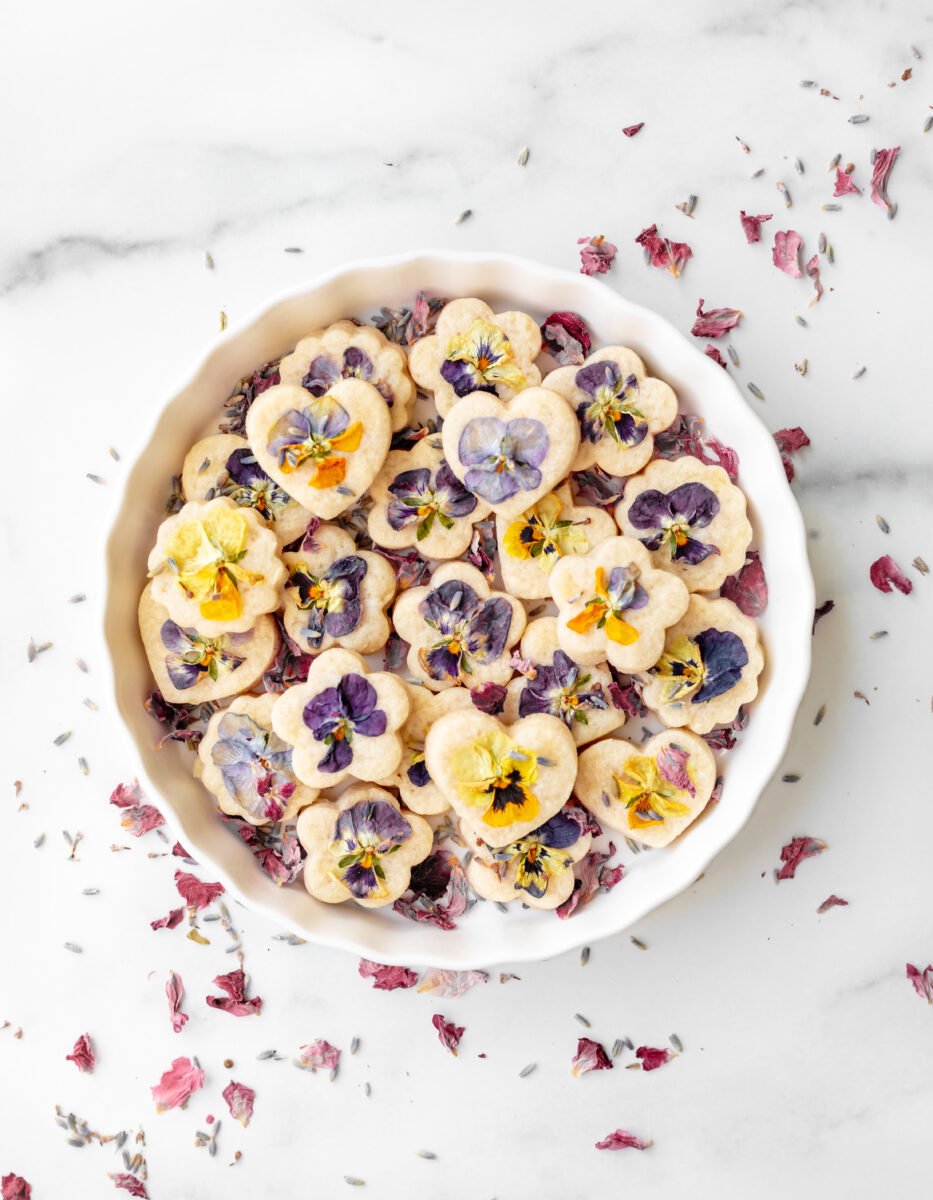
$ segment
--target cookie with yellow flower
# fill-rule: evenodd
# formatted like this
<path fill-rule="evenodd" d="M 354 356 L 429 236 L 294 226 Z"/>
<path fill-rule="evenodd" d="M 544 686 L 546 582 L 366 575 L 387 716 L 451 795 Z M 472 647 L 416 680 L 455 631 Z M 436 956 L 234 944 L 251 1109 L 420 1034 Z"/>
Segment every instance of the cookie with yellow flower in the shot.
<path fill-rule="evenodd" d="M 374 386 L 360 378 L 340 378 L 327 392 L 317 397 L 295 383 L 272 386 L 255 399 L 246 416 L 246 434 L 251 449 L 263 471 L 308 512 L 323 519 L 331 519 L 349 507 L 358 504 L 384 462 L 391 438 L 391 421 L 385 400 Z"/>
<path fill-rule="evenodd" d="M 677 622 L 686 610 L 690 596 L 680 578 L 654 568 L 648 551 L 635 539 L 616 537 L 605 540 L 588 555 L 565 557 L 556 564 L 551 574 L 552 597 L 558 608 L 557 627 L 558 644 L 575 662 L 586 665 L 608 660 L 617 670 L 628 672 L 640 671 L 654 665 L 663 650 L 666 630 Z"/>
<path fill-rule="evenodd" d="M 703 740 L 689 731 L 663 731 L 651 738 L 641 747 L 620 739 L 611 738 L 598 742 L 581 753 L 575 792 L 577 797 L 602 825 L 620 832 L 630 839 L 648 846 L 658 847 L 668 845 L 704 811 L 715 786 L 717 769 L 713 753 Z"/>
<path fill-rule="evenodd" d="M 496 520 L 500 570 L 505 590 L 524 599 L 550 599 L 550 573 L 556 563 L 568 554 L 585 554 L 606 539 L 617 534 L 617 527 L 609 514 L 597 507 L 573 505 L 569 485 L 562 485 L 546 495 L 517 516 L 507 520 L 498 514 Z"/>
<path fill-rule="evenodd" d="M 422 338 L 412 346 L 409 355 L 409 371 L 418 385 L 433 395 L 438 414 L 445 417 L 462 398 L 474 392 L 487 392 L 507 401 L 525 388 L 541 384 L 541 374 L 534 362 L 541 350 L 542 338 L 537 322 L 527 314 L 516 311 L 496 313 L 483 301 L 475 298 L 455 299 L 445 305 L 438 318 L 434 334 Z"/>
<path fill-rule="evenodd" d="M 279 556 L 279 542 L 254 509 L 238 507 L 229 497 L 219 497 L 206 502 L 190 502 L 159 526 L 156 543 L 148 557 L 152 599 L 168 611 L 169 618 L 183 628 L 192 627 L 207 637 L 250 630 L 260 615 L 273 612 L 279 607 L 286 570 Z"/>

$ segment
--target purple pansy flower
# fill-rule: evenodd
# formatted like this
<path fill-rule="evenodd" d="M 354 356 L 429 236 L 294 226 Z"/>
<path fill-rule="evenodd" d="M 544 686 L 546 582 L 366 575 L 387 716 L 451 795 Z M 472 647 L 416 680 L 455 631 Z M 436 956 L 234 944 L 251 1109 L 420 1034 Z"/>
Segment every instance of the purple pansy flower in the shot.
<path fill-rule="evenodd" d="M 606 435 L 621 446 L 632 447 L 642 442 L 648 433 L 648 426 L 638 406 L 638 378 L 633 374 L 623 377 L 617 363 L 611 360 L 601 360 L 582 367 L 575 375 L 576 386 L 589 395 L 590 399 L 580 402 L 577 407 L 577 416 L 580 423 L 582 438 L 596 444 Z"/>
<path fill-rule="evenodd" d="M 533 898 L 541 898 L 546 894 L 551 876 L 558 874 L 571 867 L 572 859 L 563 852 L 576 843 L 584 833 L 584 820 L 577 810 L 563 809 L 538 828 L 519 840 L 493 853 L 498 862 L 517 863 L 514 889 L 527 892 Z"/>
<path fill-rule="evenodd" d="M 406 774 L 409 781 L 414 787 L 421 788 L 427 785 L 431 780 L 426 765 L 423 749 L 412 752 Z"/>
<path fill-rule="evenodd" d="M 575 723 L 588 724 L 588 718 L 585 711 L 586 707 L 604 710 L 608 708 L 608 702 L 599 683 L 589 690 L 585 689 L 592 676 L 581 673 L 581 667 L 559 648 L 554 654 L 552 664 L 537 666 L 535 679 L 526 679 L 519 701 L 519 716 L 523 717 L 537 713 L 547 713 L 558 717 L 571 729 Z"/>
<path fill-rule="evenodd" d="M 505 501 L 522 490 L 532 491 L 540 485 L 542 476 L 539 468 L 549 451 L 549 442 L 545 426 L 541 421 L 531 418 L 516 418 L 505 422 L 496 417 L 478 417 L 469 421 L 460 436 L 458 451 L 461 463 L 468 468 L 464 481 L 469 489 L 491 504 Z"/>
<path fill-rule="evenodd" d="M 318 770 L 325 773 L 335 773 L 347 768 L 353 759 L 352 742 L 354 736 L 378 737 L 385 733 L 387 726 L 386 714 L 376 707 L 377 691 L 366 678 L 356 673 L 350 673 L 342 678 L 337 686 L 326 688 L 311 699 L 303 710 L 303 721 L 316 740 L 324 742 L 328 749 L 317 765 Z"/>
<path fill-rule="evenodd" d="M 733 632 L 710 628 L 691 638 L 684 636 L 674 641 L 651 670 L 663 683 L 662 699 L 666 703 L 681 703 L 689 698 L 693 704 L 711 700 L 729 690 L 739 682 L 743 668 L 748 662 L 748 652 L 741 638 Z"/>
<path fill-rule="evenodd" d="M 195 685 L 205 672 L 213 682 L 218 679 L 221 671 L 234 671 L 246 660 L 232 653 L 230 648 L 253 640 L 253 631 L 239 634 L 223 634 L 216 638 L 205 638 L 193 628 L 182 628 L 173 621 L 167 619 L 161 627 L 160 634 L 163 645 L 168 652 L 165 657 L 166 670 L 173 685 L 180 690 L 185 690 Z"/>
<path fill-rule="evenodd" d="M 390 388 L 382 380 L 374 381 L 375 368 L 373 362 L 363 350 L 355 346 L 348 346 L 344 351 L 340 360 L 332 354 L 323 353 L 316 356 L 309 364 L 308 369 L 301 381 L 301 386 L 315 396 L 323 396 L 339 380 L 349 378 L 358 378 L 374 384 L 383 396 L 389 406 L 392 406 L 394 397 Z"/>
<path fill-rule="evenodd" d="M 356 555 L 348 555 L 334 561 L 321 575 L 313 575 L 305 562 L 294 565 L 285 586 L 296 590 L 298 607 L 308 613 L 308 625 L 300 631 L 314 649 L 319 648 L 324 635 L 338 639 L 351 633 L 358 626 L 361 616 L 360 585 L 368 570 L 368 562 Z"/>
<path fill-rule="evenodd" d="M 655 531 L 640 540 L 651 550 L 656 550 L 663 544 L 667 544 L 673 561 L 680 560 L 692 565 L 701 564 L 707 557 L 721 553 L 717 547 L 703 542 L 691 536 L 691 530 L 708 526 L 720 510 L 719 500 L 712 490 L 701 483 L 691 482 L 678 486 L 668 494 L 654 489 L 639 493 L 628 510 L 628 519 L 636 529 Z"/>
<path fill-rule="evenodd" d="M 461 673 L 472 674 L 473 665 L 483 665 L 496 659 L 503 653 L 512 619 L 512 607 L 503 596 L 482 600 L 471 586 L 454 578 L 434 588 L 420 603 L 419 610 L 427 625 L 439 633 L 439 640 L 429 649 L 419 651 L 419 661 L 430 677 L 437 680 L 448 678 L 457 680 Z"/>
<path fill-rule="evenodd" d="M 267 447 L 270 454 L 277 456 L 279 467 L 288 472 L 298 469 L 306 459 L 320 460 L 330 455 L 332 447 L 340 449 L 340 435 L 353 433 L 358 427 L 358 423 L 351 428 L 349 413 L 331 396 L 314 397 L 305 408 L 288 411 L 275 422 L 268 434 Z"/>
<path fill-rule="evenodd" d="M 247 714 L 227 711 L 218 725 L 218 738 L 211 751 L 211 759 L 220 769 L 224 784 L 240 805 L 254 817 L 276 821 L 280 820 L 296 787 L 296 780 L 292 771 L 292 749 L 271 730 L 260 725 Z"/>
<path fill-rule="evenodd" d="M 391 497 L 387 509 L 387 521 L 392 529 L 398 531 L 417 522 L 417 540 L 421 541 L 428 535 L 436 518 L 445 530 L 452 528 L 455 519 L 469 515 L 476 507 L 476 497 L 456 478 L 446 460 L 441 460 L 432 484 L 431 470 L 427 467 L 407 470 L 396 476 L 388 489 Z"/>
<path fill-rule="evenodd" d="M 251 449 L 245 447 L 234 450 L 227 459 L 225 467 L 227 477 L 220 486 L 220 494 L 231 497 L 238 506 L 254 508 L 269 521 L 274 521 L 285 507 L 291 503 L 291 497 L 273 480 L 262 469 Z"/>
<path fill-rule="evenodd" d="M 342 855 L 337 862 L 336 875 L 357 899 L 365 899 L 381 891 L 385 875 L 379 859 L 396 850 L 410 838 L 411 825 L 393 805 L 384 800 L 363 800 L 339 812 L 334 831 L 334 850 Z"/>

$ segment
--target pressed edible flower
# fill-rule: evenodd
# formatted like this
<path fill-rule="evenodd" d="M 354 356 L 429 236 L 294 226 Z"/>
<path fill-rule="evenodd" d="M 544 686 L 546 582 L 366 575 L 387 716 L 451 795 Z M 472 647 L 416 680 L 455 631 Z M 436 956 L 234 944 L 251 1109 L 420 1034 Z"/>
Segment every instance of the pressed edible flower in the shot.
<path fill-rule="evenodd" d="M 228 458 L 225 465 L 226 477 L 220 484 L 219 494 L 229 496 L 237 505 L 256 509 L 267 521 L 274 522 L 292 501 L 288 493 L 266 474 L 249 447 L 235 449 Z"/>
<path fill-rule="evenodd" d="M 227 711 L 222 718 L 217 730 L 217 740 L 211 750 L 211 761 L 219 767 L 224 785 L 241 807 L 255 817 L 273 821 L 281 820 L 298 783 L 292 769 L 292 747 L 283 741 L 271 730 L 264 727 L 247 714 Z"/>
<path fill-rule="evenodd" d="M 678 638 L 665 650 L 656 666 L 650 671 L 663 682 L 662 703 L 681 703 L 689 699 L 693 703 L 700 703 L 713 699 L 731 689 L 739 680 L 743 668 L 748 662 L 748 654 L 741 637 L 729 630 L 723 631 L 711 628 L 701 632 L 693 639 L 685 635 Z"/>
<path fill-rule="evenodd" d="M 581 265 L 581 273 L 591 276 L 608 272 L 617 253 L 617 247 L 606 239 L 604 235 L 600 235 L 593 237 L 583 237 L 577 239 L 577 244 L 583 247 L 580 251 Z"/>
<path fill-rule="evenodd" d="M 476 509 L 476 497 L 461 484 L 446 461 L 442 460 L 433 478 L 431 470 L 427 467 L 404 471 L 395 477 L 388 489 L 390 495 L 386 515 L 387 522 L 393 530 L 399 531 L 411 525 L 416 525 L 416 537 L 419 542 L 429 535 L 435 520 L 445 529 L 452 529 L 455 519 L 467 516 Z"/>
<path fill-rule="evenodd" d="M 693 536 L 694 531 L 708 526 L 719 513 L 720 503 L 715 493 L 703 484 L 689 481 L 666 493 L 653 489 L 640 493 L 629 507 L 628 519 L 636 529 L 654 531 L 640 540 L 648 549 L 655 551 L 665 546 L 669 552 L 671 560 L 697 565 L 712 555 L 720 555 L 718 547 L 704 542 Z"/>
<path fill-rule="evenodd" d="M 585 553 L 589 546 L 589 541 L 584 530 L 571 519 L 561 516 L 563 505 L 556 493 L 550 493 L 506 527 L 503 538 L 503 550 L 514 558 L 534 560 L 543 571 L 548 572 L 558 559 L 568 554 Z"/>
<path fill-rule="evenodd" d="M 236 620 L 242 613 L 243 607 L 239 583 L 255 584 L 263 581 L 262 575 L 244 570 L 239 564 L 246 553 L 249 527 L 243 514 L 228 507 L 220 506 L 211 510 L 201 519 L 185 521 L 176 530 L 166 547 L 166 562 L 176 574 L 178 582 L 190 597 L 198 601 L 200 614 L 205 620 L 222 621 Z"/>
<path fill-rule="evenodd" d="M 694 794 L 694 789 L 684 767 L 686 756 L 681 750 L 682 759 L 655 757 L 636 755 L 625 761 L 623 774 L 614 776 L 618 799 L 627 808 L 629 828 L 643 829 L 662 826 L 666 819 L 688 816 L 691 808 L 676 798 Z"/>
<path fill-rule="evenodd" d="M 482 600 L 470 585 L 458 579 L 451 579 L 431 590 L 419 604 L 419 611 L 425 622 L 438 636 L 432 647 L 419 651 L 419 661 L 430 678 L 459 680 L 462 676 L 472 674 L 474 666 L 482 666 L 499 658 L 504 651 L 513 615 L 512 607 L 504 597 L 496 596 Z"/>
<path fill-rule="evenodd" d="M 575 810 L 562 810 L 529 834 L 513 843 L 495 851 L 494 857 L 503 872 L 515 867 L 514 888 L 539 900 L 547 894 L 551 880 L 573 869 L 574 859 L 565 852 L 583 836 L 583 822 Z"/>
<path fill-rule="evenodd" d="M 320 649 L 324 635 L 337 639 L 348 635 L 358 626 L 362 611 L 360 587 L 368 569 L 367 561 L 357 555 L 348 555 L 334 561 L 321 575 L 314 575 L 305 562 L 294 563 L 285 586 L 293 590 L 298 608 L 307 614 L 307 626 L 300 631 L 314 651 Z"/>
<path fill-rule="evenodd" d="M 501 503 L 523 490 L 532 491 L 540 485 L 542 476 L 539 469 L 548 453 L 549 441 L 544 423 L 534 418 L 516 418 L 506 421 L 488 416 L 474 418 L 467 423 L 460 436 L 458 454 L 461 462 L 467 470 L 463 480 L 467 488 L 490 504 Z"/>
<path fill-rule="evenodd" d="M 347 468 L 346 455 L 358 450 L 363 434 L 363 426 L 358 420 L 351 424 L 349 415 L 340 403 L 328 394 L 315 398 L 301 410 L 292 410 L 280 417 L 268 432 L 268 451 L 277 457 L 280 469 L 289 475 L 309 460 L 316 468 L 308 484 L 317 489 L 326 489 L 342 484 Z"/>
<path fill-rule="evenodd" d="M 504 827 L 520 821 L 532 820 L 539 812 L 539 803 L 532 789 L 537 779 L 538 759 L 534 752 L 518 745 L 502 731 L 494 730 L 481 734 L 474 743 L 455 748 L 451 756 L 451 765 L 460 798 L 471 807 L 482 810 L 480 818 L 484 823 L 496 827 Z"/>
<path fill-rule="evenodd" d="M 395 806 L 384 800 L 362 800 L 340 811 L 335 824 L 331 853 L 336 862 L 331 874 L 358 899 L 369 899 L 386 895 L 385 874 L 381 859 L 397 850 L 411 837 L 411 826 Z"/>
<path fill-rule="evenodd" d="M 594 576 L 594 595 L 588 599 L 580 613 L 567 622 L 567 627 L 574 632 L 584 635 L 596 629 L 602 629 L 610 640 L 621 645 L 631 645 L 640 637 L 637 629 L 625 620 L 623 614 L 630 610 L 634 611 L 645 607 L 648 602 L 648 594 L 638 582 L 639 570 L 633 565 L 612 567 L 607 577 L 604 567 L 597 567 Z"/>
<path fill-rule="evenodd" d="M 576 405 L 583 440 L 596 444 L 605 436 L 624 448 L 641 444 L 648 432 L 648 424 L 639 406 L 639 382 L 634 374 L 624 375 L 615 361 L 609 359 L 592 362 L 579 370 L 574 379 L 576 386 L 591 398 Z"/>
<path fill-rule="evenodd" d="M 316 767 L 323 773 L 334 773 L 346 769 L 353 760 L 352 742 L 355 736 L 379 737 L 387 731 L 387 718 L 385 712 L 376 707 L 377 697 L 376 688 L 363 676 L 352 671 L 342 678 L 338 685 L 326 688 L 313 697 L 304 708 L 303 721 L 316 740 L 328 747 Z"/>
<path fill-rule="evenodd" d="M 478 317 L 465 332 L 456 334 L 448 341 L 440 371 L 442 377 L 453 389 L 459 398 L 476 391 L 495 393 L 498 385 L 503 385 L 517 392 L 526 387 L 526 378 L 515 361 L 510 341 L 501 329 L 490 321 Z"/>
<path fill-rule="evenodd" d="M 538 713 L 546 713 L 556 716 L 572 729 L 575 724 L 588 724 L 587 709 L 606 710 L 609 704 L 599 684 L 588 688 L 592 677 L 564 652 L 558 649 L 554 653 L 552 663 L 538 666 L 534 678 L 529 678 L 522 689 L 519 700 L 519 718 Z"/>
<path fill-rule="evenodd" d="M 204 636 L 193 628 L 183 628 L 168 618 L 161 626 L 160 635 L 162 644 L 166 651 L 165 662 L 166 670 L 173 685 L 180 690 L 191 688 L 205 675 L 213 681 L 219 680 L 221 673 L 236 671 L 246 660 L 235 654 L 233 649 L 252 639 L 252 632 L 236 634 L 224 634 L 214 638 Z"/>

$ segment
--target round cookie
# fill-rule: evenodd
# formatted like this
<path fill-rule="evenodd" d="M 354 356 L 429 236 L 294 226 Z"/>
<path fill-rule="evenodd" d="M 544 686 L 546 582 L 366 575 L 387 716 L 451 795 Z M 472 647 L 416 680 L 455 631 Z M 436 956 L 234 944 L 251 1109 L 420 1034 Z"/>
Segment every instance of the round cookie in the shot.
<path fill-rule="evenodd" d="M 440 312 L 433 335 L 422 338 L 412 346 L 409 355 L 409 369 L 416 383 L 433 394 L 439 416 L 446 417 L 463 396 L 476 391 L 487 391 L 506 401 L 526 387 L 540 385 L 541 375 L 534 362 L 541 350 L 542 340 L 537 323 L 525 313 L 512 311 L 495 314 L 485 302 L 472 298 L 452 300 Z"/>
<path fill-rule="evenodd" d="M 449 802 L 430 777 L 425 762 L 424 745 L 428 730 L 442 716 L 453 711 L 475 711 L 469 690 L 460 687 L 449 688 L 441 692 L 432 692 L 427 687 L 407 684 L 411 713 L 400 731 L 403 747 L 402 759 L 396 774 L 378 782 L 383 786 L 398 789 L 403 804 L 412 811 L 422 815 L 431 816 L 446 812 L 450 807 Z"/>
<path fill-rule="evenodd" d="M 558 608 L 557 638 L 560 646 L 577 664 L 590 665 L 607 660 L 618 670 L 629 673 L 653 667 L 662 653 L 666 630 L 685 613 L 690 596 L 681 580 L 652 566 L 650 554 L 637 540 L 617 536 L 601 543 L 590 555 L 565 557 L 558 562 L 551 573 L 552 596 Z"/>
<path fill-rule="evenodd" d="M 573 866 L 588 853 L 592 839 L 591 834 L 583 830 L 582 811 L 577 808 L 565 808 L 526 836 L 498 850 L 477 849 L 467 867 L 467 878 L 475 893 L 484 899 L 505 903 L 520 900 L 530 908 L 553 910 L 566 901 L 573 892 L 575 881 Z"/>
<path fill-rule="evenodd" d="M 644 471 L 626 481 L 623 497 L 615 507 L 615 516 L 623 534 L 640 540 L 650 550 L 654 565 L 678 575 L 692 593 L 716 591 L 728 577 L 742 568 L 752 536 L 752 528 L 747 518 L 745 496 L 721 467 L 706 465 L 696 458 L 688 456 L 673 460 L 655 460 Z"/>
<path fill-rule="evenodd" d="M 692 733 L 679 730 L 657 734 L 640 747 L 621 739 L 607 739 L 590 747 L 580 755 L 575 794 L 601 825 L 618 831 L 634 841 L 653 847 L 666 846 L 682 833 L 704 810 L 715 786 L 717 769 L 713 754 L 704 741 Z"/>
<path fill-rule="evenodd" d="M 757 624 L 727 599 L 708 599 L 693 593 L 684 616 L 667 631 L 664 652 L 652 669 L 642 675 L 644 703 L 656 712 L 663 724 L 677 728 L 685 726 L 699 734 L 705 734 L 718 725 L 732 723 L 740 707 L 755 698 L 764 661 Z"/>

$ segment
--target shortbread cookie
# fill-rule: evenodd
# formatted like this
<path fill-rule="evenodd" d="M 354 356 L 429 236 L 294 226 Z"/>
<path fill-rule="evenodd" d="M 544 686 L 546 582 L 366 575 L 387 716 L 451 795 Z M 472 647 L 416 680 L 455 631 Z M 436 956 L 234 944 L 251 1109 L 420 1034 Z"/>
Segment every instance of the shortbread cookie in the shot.
<path fill-rule="evenodd" d="M 156 544 L 148 558 L 153 600 L 168 610 L 169 617 L 183 628 L 193 627 L 206 637 L 246 631 L 253 627 L 258 616 L 275 611 L 281 603 L 281 587 L 287 574 L 278 554 L 278 540 L 254 509 L 238 507 L 230 498 L 222 497 L 205 502 L 190 502 L 159 526 Z"/>
<path fill-rule="evenodd" d="M 297 384 L 282 384 L 269 388 L 254 401 L 247 414 L 246 431 L 249 443 L 262 469 L 310 513 L 327 520 L 359 502 L 382 465 L 389 447 L 391 435 L 389 411 L 383 398 L 373 385 L 357 378 L 340 379 L 324 396 L 313 396 Z"/>
<path fill-rule="evenodd" d="M 375 781 L 389 777 L 399 768 L 403 748 L 398 732 L 410 712 L 408 696 L 403 681 L 386 672 L 370 672 L 362 657 L 340 647 L 324 651 L 310 666 L 307 682 L 293 686 L 278 697 L 271 716 L 275 732 L 294 747 L 293 760 L 296 776 L 313 788 L 332 787 L 347 777 Z"/>
<path fill-rule="evenodd" d="M 287 633 L 305 652 L 315 654 L 338 645 L 363 655 L 374 653 L 386 644 L 391 629 L 385 610 L 395 596 L 396 578 L 392 567 L 382 555 L 367 551 L 357 551 L 352 537 L 339 527 L 325 524 L 315 530 L 308 549 L 282 554 L 288 573 L 285 585 L 284 623 Z"/>
<path fill-rule="evenodd" d="M 404 351 L 387 339 L 381 331 L 371 326 L 359 326 L 348 320 L 341 320 L 324 329 L 318 330 L 299 341 L 293 353 L 282 359 L 279 367 L 281 383 L 301 386 L 313 396 L 323 396 L 341 379 L 356 378 L 371 384 L 379 391 L 390 411 L 391 429 L 396 432 L 408 425 L 415 396 L 415 386 L 409 375 Z"/>
<path fill-rule="evenodd" d="M 681 834 L 705 809 L 715 785 L 717 769 L 713 753 L 702 739 L 686 731 L 664 731 L 651 738 L 641 748 L 621 739 L 607 739 L 590 747 L 580 755 L 575 794 L 603 826 L 619 831 L 634 841 L 653 847 L 665 846 Z"/>
<path fill-rule="evenodd" d="M 226 709 L 214 713 L 198 748 L 202 783 L 215 797 L 221 810 L 257 826 L 288 821 L 317 799 L 318 791 L 303 784 L 296 777 L 292 763 L 292 748 L 271 729 L 271 713 L 277 696 L 267 693 L 261 696 L 239 696 Z"/>
<path fill-rule="evenodd" d="M 606 539 L 617 534 L 617 527 L 607 512 L 594 506 L 574 506 L 568 485 L 562 485 L 510 520 L 497 515 L 496 524 L 500 570 L 505 591 L 525 599 L 542 599 L 550 597 L 550 573 L 557 560 L 569 554 L 585 554 Z"/>
<path fill-rule="evenodd" d="M 414 546 L 427 558 L 444 560 L 458 557 L 469 548 L 474 523 L 489 514 L 489 506 L 466 488 L 454 474 L 444 458 L 441 434 L 428 434 L 410 449 L 390 452 L 383 467 L 370 488 L 373 503 L 368 516 L 369 535 L 377 545 L 392 549 Z"/>
<path fill-rule="evenodd" d="M 682 579 L 690 591 L 716 591 L 726 578 L 742 568 L 752 536 L 752 529 L 746 515 L 746 498 L 721 467 L 707 465 L 690 456 L 673 460 L 655 460 L 643 472 L 627 481 L 622 498 L 615 508 L 616 519 L 624 534 L 639 539 L 650 551 L 655 566 L 671 571 Z"/>
<path fill-rule="evenodd" d="M 211 637 L 202 634 L 194 627 L 182 627 L 170 618 L 167 610 L 152 598 L 152 583 L 148 583 L 141 596 L 138 611 L 139 626 L 143 644 L 155 682 L 164 699 L 171 703 L 199 704 L 224 698 L 249 690 L 262 676 L 271 663 L 277 650 L 278 636 L 274 619 L 265 615 L 257 617 L 251 629 L 240 633 L 224 633 Z"/>
<path fill-rule="evenodd" d="M 182 489 L 187 501 L 209 500 L 217 496 L 227 496 L 239 506 L 253 508 L 265 521 L 275 534 L 281 546 L 289 544 L 303 534 L 309 520 L 308 512 L 263 471 L 245 438 L 230 434 L 216 434 L 200 440 L 191 448 L 184 461 L 182 472 Z"/>
<path fill-rule="evenodd" d="M 573 737 L 561 719 L 545 714 L 530 715 L 507 728 L 496 718 L 477 712 L 452 712 L 440 718 L 429 728 L 425 744 L 425 756 L 428 772 L 468 830 L 495 848 L 514 842 L 554 816 L 569 798 L 576 778 L 577 758 Z"/>
<path fill-rule="evenodd" d="M 421 816 L 401 811 L 398 801 L 388 792 L 377 786 L 365 785 L 348 788 L 335 803 L 319 803 L 301 813 L 296 826 L 299 839 L 307 854 L 303 877 L 306 888 L 313 897 L 327 903 L 340 903 L 351 899 L 363 907 L 376 908 L 391 904 L 408 889 L 412 867 L 426 858 L 434 844 L 431 826 Z"/>
<path fill-rule="evenodd" d="M 472 393 L 457 404 L 446 419 L 442 431 L 444 454 L 454 473 L 470 490 L 506 521 L 518 517 L 548 493 L 566 476 L 577 450 L 579 431 L 574 413 L 560 396 L 544 388 L 532 387 L 524 390 L 507 405 L 486 393 Z"/>
<path fill-rule="evenodd" d="M 677 398 L 670 385 L 647 375 L 643 361 L 631 350 L 622 346 L 608 346 L 590 355 L 581 366 L 562 366 L 546 376 L 545 386 L 561 394 L 572 406 L 579 422 L 580 446 L 572 470 L 581 471 L 595 464 L 612 475 L 626 476 L 639 470 L 652 458 L 654 435 L 670 426 L 677 414 Z"/>
<path fill-rule="evenodd" d="M 574 807 L 563 809 L 529 834 L 498 850 L 476 850 L 467 867 L 467 878 L 474 891 L 482 898 L 503 903 L 520 900 L 531 908 L 550 910 L 556 908 L 569 898 L 574 888 L 574 864 L 583 858 L 589 850 L 592 838 L 590 833 L 584 831 L 583 811 Z"/>
<path fill-rule="evenodd" d="M 457 299 L 447 304 L 439 315 L 433 335 L 421 339 L 412 346 L 409 356 L 409 369 L 416 383 L 433 394 L 438 413 L 444 418 L 464 396 L 477 391 L 489 392 L 506 401 L 526 387 L 539 385 L 542 377 L 534 362 L 541 350 L 541 335 L 537 323 L 525 313 L 512 311 L 495 314 L 485 302 L 477 299 Z"/>
<path fill-rule="evenodd" d="M 429 776 L 425 761 L 424 746 L 428 730 L 441 716 L 454 711 L 475 711 L 469 690 L 461 687 L 450 688 L 441 692 L 433 692 L 424 686 L 406 685 L 410 702 L 410 714 L 400 731 L 403 745 L 403 755 L 398 771 L 392 776 L 380 782 L 382 786 L 397 788 L 404 806 L 421 815 L 431 816 L 446 812 L 450 807 L 449 802 Z"/>
<path fill-rule="evenodd" d="M 606 663 L 583 667 L 557 646 L 557 618 L 541 617 L 529 623 L 521 642 L 521 657 L 533 666 L 535 674 L 518 676 L 509 683 L 502 718 L 509 722 L 537 713 L 548 713 L 562 720 L 572 734 L 577 747 L 605 736 L 625 723 L 626 714 L 613 705 L 610 696 L 612 677 Z"/>
<path fill-rule="evenodd" d="M 699 734 L 707 733 L 718 725 L 732 723 L 741 705 L 751 702 L 758 693 L 758 679 L 764 663 L 757 623 L 742 614 L 735 604 L 725 599 L 710 600 L 694 594 L 683 617 L 668 630 L 663 654 L 651 670 L 641 676 L 644 683 L 643 699 L 665 725 L 672 727 L 686 726 Z"/>
<path fill-rule="evenodd" d="M 394 605 L 393 619 L 398 635 L 409 644 L 408 666 L 413 676 L 436 692 L 460 683 L 471 688 L 485 682 L 505 683 L 512 677 L 511 650 L 523 633 L 526 622 L 525 610 L 520 601 L 501 592 L 493 592 L 479 570 L 466 562 L 451 562 L 443 565 L 434 572 L 428 584 L 403 591 Z"/>
<path fill-rule="evenodd" d="M 634 539 L 616 536 L 601 543 L 590 555 L 565 557 L 558 562 L 551 573 L 552 594 L 558 609 L 558 645 L 576 662 L 586 666 L 608 660 L 617 670 L 628 672 L 641 671 L 655 664 L 663 651 L 666 630 L 683 616 L 690 598 L 686 588 L 677 577 L 653 567 L 648 551 Z"/>

